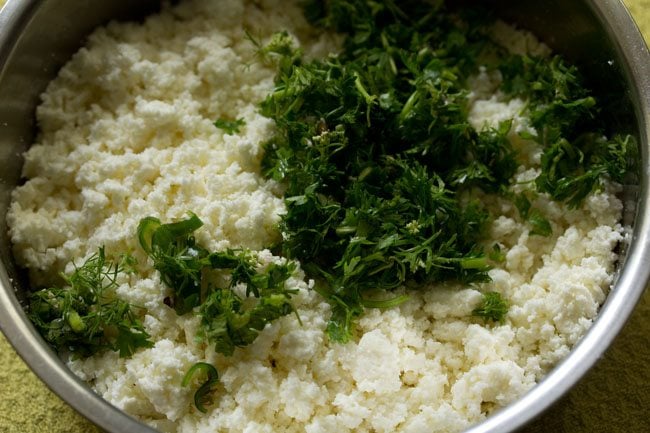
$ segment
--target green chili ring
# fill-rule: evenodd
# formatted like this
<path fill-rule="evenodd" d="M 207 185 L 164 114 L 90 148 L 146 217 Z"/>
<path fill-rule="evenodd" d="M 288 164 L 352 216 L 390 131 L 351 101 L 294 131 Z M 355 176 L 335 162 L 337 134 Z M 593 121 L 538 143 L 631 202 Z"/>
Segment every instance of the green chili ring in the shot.
<path fill-rule="evenodd" d="M 205 362 L 198 362 L 191 367 L 184 376 L 180 385 L 184 387 L 188 387 L 192 379 L 196 372 L 200 370 L 205 372 L 207 376 L 207 380 L 197 389 L 194 395 L 194 402 L 196 407 L 200 412 L 205 413 L 207 412 L 206 408 L 203 406 L 208 394 L 212 391 L 212 386 L 218 382 L 218 370 L 212 365 Z"/>

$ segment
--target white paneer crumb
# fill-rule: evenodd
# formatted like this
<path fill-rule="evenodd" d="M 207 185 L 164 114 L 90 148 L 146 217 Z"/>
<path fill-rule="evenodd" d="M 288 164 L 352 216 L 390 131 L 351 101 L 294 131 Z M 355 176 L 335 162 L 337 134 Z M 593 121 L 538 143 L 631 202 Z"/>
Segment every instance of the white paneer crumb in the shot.
<path fill-rule="evenodd" d="M 604 191 L 590 195 L 580 209 L 570 209 L 538 193 L 533 205 L 551 220 L 551 236 L 535 236 L 509 200 L 490 198 L 494 219 L 486 247 L 499 246 L 505 260 L 490 272 L 491 282 L 479 289 L 448 284 L 411 293 L 408 302 L 390 310 L 368 310 L 358 323 L 359 339 L 344 345 L 330 343 L 325 332 L 330 309 L 299 269 L 287 284 L 298 291 L 293 300 L 298 314 L 282 317 L 263 330 L 253 344 L 225 358 L 197 340 L 198 317 L 179 316 L 162 302 L 169 292 L 152 269 L 121 280 L 116 295 L 135 305 L 155 346 L 138 350 L 130 360 L 108 351 L 83 360 L 68 360 L 68 366 L 106 400 L 161 431 L 170 433 L 265 432 L 343 433 L 348 432 L 459 432 L 520 397 L 563 357 L 588 329 L 612 282 L 616 245 L 623 240 L 617 187 L 609 184 Z M 138 220 L 151 215 L 168 222 L 194 212 L 206 223 L 197 233 L 197 241 L 213 251 L 236 246 L 258 250 L 278 240 L 277 224 L 285 210 L 279 185 L 260 176 L 261 145 L 273 132 L 273 123 L 259 114 L 257 105 L 273 87 L 274 70 L 258 61 L 244 28 L 263 38 L 282 28 L 296 36 L 309 56 L 320 56 L 337 49 L 337 37 L 312 30 L 295 2 L 281 1 L 189 0 L 163 10 L 141 23 L 112 23 L 95 31 L 44 92 L 37 114 L 40 135 L 25 157 L 25 184 L 14 191 L 8 219 L 16 260 L 29 269 L 33 285 L 48 282 L 103 246 L 111 252 L 131 251 L 142 265 L 148 262 L 135 237 Z M 476 129 L 495 127 L 502 121 L 513 121 L 510 140 L 521 156 L 512 192 L 525 192 L 539 172 L 541 147 L 517 133 L 533 131 L 525 115 L 526 100 L 504 98 L 499 92 L 500 73 L 483 68 L 471 81 L 469 121 Z M 198 361 L 212 362 L 219 371 L 221 380 L 205 415 L 193 407 L 193 389 L 179 386 L 185 372 Z M 503 323 L 487 325 L 470 314 L 481 301 L 484 289 L 501 293 L 511 306 Z M 548 55 L 549 50 L 529 34 L 498 23 L 493 38 L 514 51 Z M 212 124 L 220 117 L 245 119 L 246 124 L 238 134 L 229 135 Z M 283 260 L 264 249 L 258 256 L 268 263 Z"/>
<path fill-rule="evenodd" d="M 524 30 L 517 30 L 509 24 L 502 21 L 497 21 L 493 26 L 491 36 L 497 43 L 505 47 L 512 53 L 521 55 L 528 54 L 536 56 L 546 57 L 551 54 L 550 48 L 546 45 L 540 42 L 534 34 Z"/>

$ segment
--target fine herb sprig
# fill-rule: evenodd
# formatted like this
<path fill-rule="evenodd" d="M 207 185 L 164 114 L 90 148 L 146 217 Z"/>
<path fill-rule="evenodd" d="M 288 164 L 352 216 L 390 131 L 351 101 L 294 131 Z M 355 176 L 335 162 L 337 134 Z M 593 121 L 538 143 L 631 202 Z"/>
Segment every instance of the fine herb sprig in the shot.
<path fill-rule="evenodd" d="M 68 350 L 76 355 L 87 357 L 104 350 L 114 350 L 119 352 L 120 357 L 129 357 L 139 348 L 153 345 L 139 320 L 134 314 L 130 304 L 116 297 L 113 290 L 118 287 L 117 279 L 119 274 L 130 270 L 133 263 L 133 257 L 126 255 L 118 262 L 107 260 L 103 246 L 69 275 L 63 275 L 66 286 L 62 288 L 56 287 L 43 289 L 32 293 L 29 299 L 28 315 L 46 341 L 57 351 Z"/>

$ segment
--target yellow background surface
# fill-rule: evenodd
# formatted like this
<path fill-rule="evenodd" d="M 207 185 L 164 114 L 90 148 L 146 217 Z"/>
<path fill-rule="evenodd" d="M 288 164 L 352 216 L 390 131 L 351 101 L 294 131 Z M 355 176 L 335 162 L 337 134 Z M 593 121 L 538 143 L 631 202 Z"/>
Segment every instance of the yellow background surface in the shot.
<path fill-rule="evenodd" d="M 541 417 L 524 429 L 522 433 L 598 433 L 603 432 L 650 433 L 650 292 L 647 292 L 620 336 L 605 356 L 574 389 Z M 92 425 L 51 392 L 45 386 L 29 369 L 16 354 L 0 332 L 0 433 L 100 433 L 99 429 Z M 650 0 L 625 0 L 647 40 L 650 41 Z M 0 0 L 0 6 L 5 2 Z"/>

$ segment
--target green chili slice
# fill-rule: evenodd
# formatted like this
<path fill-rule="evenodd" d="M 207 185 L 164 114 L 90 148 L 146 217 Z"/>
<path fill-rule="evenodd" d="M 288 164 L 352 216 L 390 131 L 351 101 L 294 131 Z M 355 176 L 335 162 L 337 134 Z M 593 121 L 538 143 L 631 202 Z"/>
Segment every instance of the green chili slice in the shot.
<path fill-rule="evenodd" d="M 218 382 L 218 372 L 214 366 L 205 362 L 198 362 L 191 367 L 184 376 L 181 383 L 183 387 L 188 387 L 192 379 L 198 371 L 203 371 L 207 377 L 206 381 L 197 389 L 194 395 L 194 402 L 197 409 L 202 413 L 206 413 L 207 411 L 204 405 L 207 401 L 208 395 L 212 390 L 213 385 Z"/>

